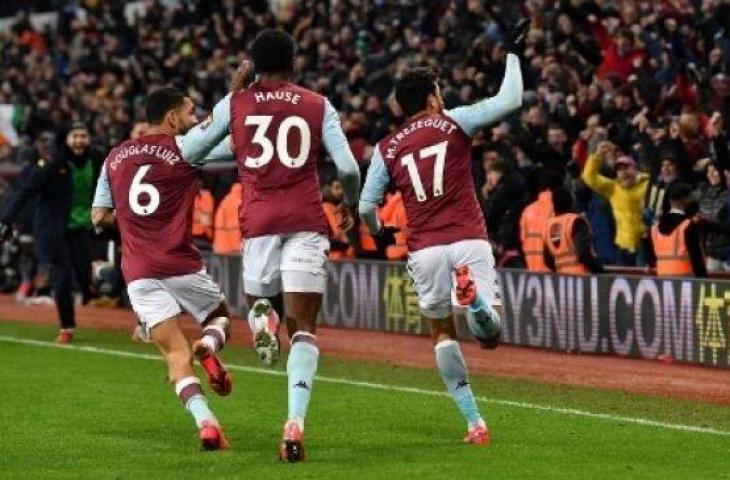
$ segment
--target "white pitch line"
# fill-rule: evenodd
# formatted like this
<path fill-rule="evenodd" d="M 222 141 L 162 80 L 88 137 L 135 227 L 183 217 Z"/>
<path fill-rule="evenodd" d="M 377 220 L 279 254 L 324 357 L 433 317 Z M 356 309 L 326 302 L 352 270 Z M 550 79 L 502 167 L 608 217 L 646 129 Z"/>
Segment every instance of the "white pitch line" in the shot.
<path fill-rule="evenodd" d="M 723 436 L 730 436 L 730 431 L 718 430 L 713 428 L 664 422 L 645 418 L 624 416 L 534 403 L 477 396 L 476 399 L 481 402 L 510 407 L 592 418 L 614 422 L 625 423 L 689 432 Z M 102 348 L 89 346 L 69 345 L 60 345 L 52 342 L 0 335 L 0 341 L 33 346 L 63 349 L 148 360 L 163 361 L 161 357 L 157 355 Z M 340 384 L 379 390 L 442 397 L 449 397 L 448 392 L 393 385 L 360 381 L 343 378 L 316 376 L 317 382 Z M 282 377 L 286 376 L 286 372 L 232 364 L 226 364 L 229 369 L 265 375 Z"/>

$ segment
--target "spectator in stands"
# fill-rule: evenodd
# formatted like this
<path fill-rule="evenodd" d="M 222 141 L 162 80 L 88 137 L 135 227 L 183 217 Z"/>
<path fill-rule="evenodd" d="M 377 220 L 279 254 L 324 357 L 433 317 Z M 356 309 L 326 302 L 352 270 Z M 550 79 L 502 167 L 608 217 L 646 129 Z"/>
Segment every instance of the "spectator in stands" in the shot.
<path fill-rule="evenodd" d="M 665 192 L 675 183 L 680 181 L 678 159 L 670 152 L 662 155 L 659 174 L 651 180 L 648 188 L 642 213 L 642 219 L 647 228 L 650 228 L 660 216 L 668 211 L 669 203 Z"/>
<path fill-rule="evenodd" d="M 706 277 L 707 273 L 702 237 L 705 232 L 707 224 L 702 217 L 694 216 L 691 211 L 692 197 L 692 187 L 685 183 L 676 183 L 668 192 L 670 211 L 659 219 L 658 223 L 652 227 L 650 239 L 651 249 L 650 264 L 655 266 L 657 275 L 675 277 L 687 276 Z"/>
<path fill-rule="evenodd" d="M 709 222 L 725 224 L 730 224 L 730 197 L 727 186 L 728 179 L 727 175 L 730 168 L 730 155 L 725 135 L 722 116 L 716 112 L 711 119 L 709 126 L 709 134 L 712 139 L 712 149 L 716 158 L 705 166 L 705 181 L 700 184 L 698 190 L 700 212 Z M 730 270 L 730 234 L 709 232 L 705 239 L 706 264 L 708 271 Z"/>
<path fill-rule="evenodd" d="M 325 182 L 322 190 L 323 198 L 323 205 L 329 228 L 330 253 L 329 256 L 331 259 L 350 258 L 354 257 L 354 250 L 350 245 L 345 232 L 339 227 L 340 221 L 336 212 L 337 206 L 342 203 L 344 196 L 343 188 L 339 179 L 333 176 Z"/>
<path fill-rule="evenodd" d="M 198 105 L 208 105 L 225 93 L 229 67 L 260 28 L 280 24 L 297 38 L 297 83 L 327 95 L 338 110 L 362 165 L 366 169 L 371 145 L 404 119 L 391 97 L 393 75 L 407 63 L 434 62 L 442 69 L 441 86 L 448 108 L 494 94 L 504 68 L 502 28 L 489 11 L 495 10 L 508 24 L 528 11 L 534 23 L 522 65 L 526 90 L 521 113 L 474 136 L 473 157 L 477 161 L 490 149 L 524 176 L 529 199 L 537 196 L 537 166 L 545 167 L 568 180 L 567 170 L 581 170 L 587 158 L 588 142 L 597 130 L 604 130 L 611 141 L 636 160 L 638 170 L 658 179 L 662 155 L 671 151 L 678 161 L 679 178 L 692 182 L 702 179 L 706 156 L 716 161 L 713 137 L 707 134 L 709 111 L 730 116 L 730 5 L 727 1 L 613 2 L 586 0 L 410 3 L 301 0 L 294 2 L 188 0 L 184 2 L 146 2 L 144 12 L 127 25 L 124 10 L 129 2 L 81 2 L 59 12 L 58 27 L 36 32 L 26 17 L 20 15 L 13 30 L 0 33 L 0 104 L 14 105 L 12 123 L 25 145 L 31 145 L 37 133 L 82 119 L 104 148 L 118 141 L 144 116 L 139 102 L 147 90 L 163 84 L 184 85 Z M 613 262 L 612 223 L 604 218 L 604 201 L 583 189 L 579 182 L 568 179 L 594 230 L 596 251 L 602 259 Z M 629 264 L 635 250 L 633 232 L 611 202 L 622 261 Z M 377 259 L 378 255 L 367 231 L 355 249 Z M 479 190 L 490 188 L 478 163 L 474 169 Z M 612 164 L 596 171 L 614 182 Z M 633 229 L 644 229 L 637 209 Z M 17 162 L 15 154 L 6 162 Z"/>
<path fill-rule="evenodd" d="M 603 268 L 593 252 L 590 226 L 583 216 L 575 212 L 571 193 L 563 188 L 558 188 L 552 192 L 552 200 L 554 215 L 548 219 L 544 234 L 544 241 L 543 256 L 545 265 L 552 271 L 562 274 L 576 275 L 602 272 Z"/>
<path fill-rule="evenodd" d="M 635 266 L 637 252 L 640 246 L 643 229 L 640 214 L 648 184 L 648 176 L 637 171 L 636 162 L 629 156 L 618 153 L 615 145 L 607 141 L 601 141 L 593 153 L 588 156 L 582 175 L 583 182 L 610 202 L 616 226 L 616 233 L 615 242 L 618 247 L 618 264 L 626 266 Z M 612 162 L 616 173 L 616 179 L 610 179 L 598 173 L 602 162 Z M 593 138 L 594 143 L 598 140 Z"/>
<path fill-rule="evenodd" d="M 518 251 L 520 246 L 519 237 L 519 224 L 520 216 L 528 198 L 525 179 L 506 160 L 499 158 L 486 174 L 486 188 L 482 191 L 486 196 L 482 203 L 482 207 L 485 217 L 490 239 L 493 244 L 498 264 L 502 264 L 509 259 L 515 267 L 517 262 L 522 263 Z"/>
<path fill-rule="evenodd" d="M 16 293 L 16 300 L 25 302 L 34 292 L 45 297 L 50 293 L 48 285 L 50 279 L 46 278 L 36 277 L 37 269 L 37 261 L 34 252 L 34 219 L 36 210 L 37 198 L 35 197 L 26 202 L 16 218 L 15 223 L 18 236 L 19 258 L 18 268 L 21 282 Z M 26 183 L 34 170 L 39 158 L 50 158 L 54 135 L 50 132 L 44 132 L 37 137 L 33 148 L 26 152 L 28 162 L 21 173 L 16 184 L 16 188 Z"/>
<path fill-rule="evenodd" d="M 406 260 L 408 256 L 407 241 L 408 227 L 405 206 L 400 192 L 395 191 L 387 193 L 384 204 L 380 212 L 380 217 L 383 225 L 397 228 L 398 230 L 394 235 L 395 243 L 386 247 L 385 257 L 389 260 Z"/>
<path fill-rule="evenodd" d="M 549 171 L 543 171 L 540 176 L 538 182 L 538 195 L 536 200 L 528 205 L 521 214 L 520 223 L 520 236 L 522 253 L 528 270 L 536 272 L 549 272 L 548 268 L 544 261 L 543 252 L 545 231 L 549 218 L 553 216 L 553 208 L 552 191 L 560 186 L 561 179 Z"/>
<path fill-rule="evenodd" d="M 67 343 L 72 341 L 75 323 L 73 291 L 75 278 L 82 291 L 83 301 L 87 302 L 91 296 L 91 232 L 90 209 L 93 191 L 101 166 L 101 157 L 90 148 L 89 132 L 83 123 L 73 123 L 69 129 L 58 134 L 50 159 L 39 159 L 30 175 L 7 204 L 0 221 L 0 237 L 7 238 L 12 224 L 27 201 L 37 196 L 37 203 L 34 227 L 36 249 L 39 265 L 48 266 L 61 328 L 56 342 Z"/>
<path fill-rule="evenodd" d="M 193 212 L 192 232 L 195 244 L 200 249 L 210 251 L 214 233 L 214 217 L 215 203 L 214 198 L 210 190 L 201 185 L 201 186 L 195 198 Z"/>
<path fill-rule="evenodd" d="M 638 24 L 631 30 L 625 27 L 619 27 L 611 34 L 595 14 L 589 14 L 587 18 L 590 24 L 592 31 L 599 43 L 601 50 L 602 61 L 596 72 L 599 79 L 604 79 L 612 75 L 617 77 L 621 80 L 627 80 L 634 70 L 644 59 L 645 53 L 642 49 L 636 48 L 635 39 L 642 32 Z"/>
<path fill-rule="evenodd" d="M 710 222 L 730 224 L 730 195 L 728 195 L 727 181 L 725 177 L 725 171 L 718 162 L 710 162 L 706 168 L 707 182 L 700 187 L 699 194 L 699 205 L 700 213 Z M 709 233 L 705 239 L 706 266 L 709 271 L 725 271 L 730 270 L 730 236 L 723 233 Z"/>

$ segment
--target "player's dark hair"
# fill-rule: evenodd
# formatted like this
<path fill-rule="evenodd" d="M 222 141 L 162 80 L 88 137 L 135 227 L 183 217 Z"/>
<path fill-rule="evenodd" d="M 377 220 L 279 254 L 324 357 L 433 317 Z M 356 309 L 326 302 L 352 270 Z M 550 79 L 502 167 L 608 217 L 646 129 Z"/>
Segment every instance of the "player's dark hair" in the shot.
<path fill-rule="evenodd" d="M 571 192 L 566 189 L 561 187 L 554 190 L 552 194 L 553 207 L 555 214 L 560 214 L 567 213 L 573 210 L 573 198 Z"/>
<path fill-rule="evenodd" d="M 183 104 L 186 96 L 184 92 L 175 87 L 162 87 L 151 92 L 147 97 L 145 104 L 145 108 L 147 121 L 151 124 L 158 124 L 162 122 L 165 116 L 169 111 L 179 107 Z"/>
<path fill-rule="evenodd" d="M 282 30 L 274 29 L 266 29 L 259 33 L 254 40 L 251 46 L 250 53 L 257 73 L 270 74 L 289 74 L 293 73 L 294 67 L 294 58 L 295 44 L 293 39 L 289 34 Z"/>
<path fill-rule="evenodd" d="M 426 109 L 428 96 L 436 93 L 436 82 L 438 79 L 438 72 L 431 67 L 410 67 L 396 80 L 395 87 L 395 99 L 407 117 Z"/>

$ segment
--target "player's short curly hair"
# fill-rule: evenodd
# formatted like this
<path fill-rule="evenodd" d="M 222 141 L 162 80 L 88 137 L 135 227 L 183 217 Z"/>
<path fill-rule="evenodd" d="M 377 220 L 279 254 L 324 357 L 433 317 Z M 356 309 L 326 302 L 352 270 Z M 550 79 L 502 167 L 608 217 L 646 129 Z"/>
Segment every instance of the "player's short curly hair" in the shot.
<path fill-rule="evenodd" d="M 258 73 L 282 73 L 287 74 L 292 73 L 294 68 L 293 64 L 294 60 L 295 44 L 293 39 L 289 34 L 282 30 L 276 29 L 266 29 L 259 33 L 254 40 L 251 47 L 250 52 L 255 68 Z"/>
<path fill-rule="evenodd" d="M 434 68 L 430 66 L 413 66 L 405 70 L 395 83 L 395 97 L 397 102 L 407 117 L 410 116 L 426 108 L 428 96 L 436 93 L 436 83 L 439 77 L 439 72 Z"/>
<path fill-rule="evenodd" d="M 156 89 L 148 95 L 145 104 L 145 110 L 147 121 L 151 124 L 158 124 L 162 122 L 166 114 L 171 110 L 179 107 L 184 103 L 186 95 L 183 91 L 175 87 L 168 86 Z"/>

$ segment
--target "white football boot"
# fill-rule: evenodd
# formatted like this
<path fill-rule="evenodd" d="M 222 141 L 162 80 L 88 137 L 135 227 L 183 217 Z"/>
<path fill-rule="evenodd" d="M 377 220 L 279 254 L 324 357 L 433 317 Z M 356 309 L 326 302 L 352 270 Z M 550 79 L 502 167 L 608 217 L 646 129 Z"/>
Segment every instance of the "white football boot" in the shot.
<path fill-rule="evenodd" d="M 263 298 L 256 301 L 250 310 L 248 316 L 248 320 L 254 343 L 254 347 L 259 358 L 263 365 L 271 367 L 276 364 L 280 353 L 280 344 L 278 336 L 280 321 L 277 313 L 271 304 L 268 299 Z"/>

